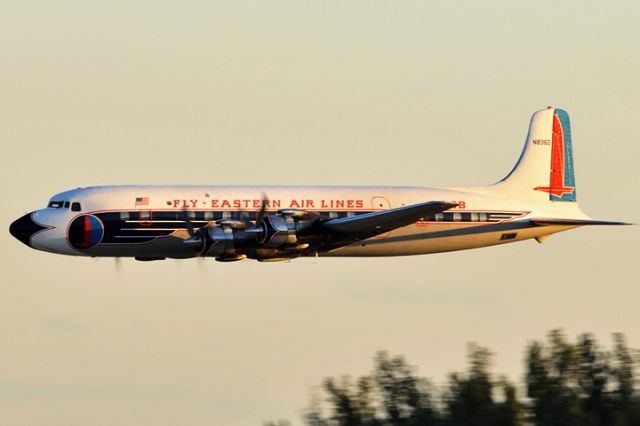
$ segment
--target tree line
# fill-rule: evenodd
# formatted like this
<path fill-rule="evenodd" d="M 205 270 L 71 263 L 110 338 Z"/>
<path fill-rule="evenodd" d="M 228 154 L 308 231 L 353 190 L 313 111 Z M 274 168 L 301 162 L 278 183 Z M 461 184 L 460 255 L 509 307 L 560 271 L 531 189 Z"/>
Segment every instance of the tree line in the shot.
<path fill-rule="evenodd" d="M 436 387 L 431 380 L 417 375 L 415 368 L 400 355 L 392 356 L 382 351 L 375 355 L 373 373 L 357 378 L 346 376 L 326 378 L 322 385 L 322 397 L 313 399 L 303 414 L 303 423 L 308 426 L 462 426 L 640 426 L 640 392 L 635 372 L 640 363 L 638 352 L 628 347 L 622 334 L 614 334 L 612 349 L 603 349 L 591 333 L 580 334 L 573 343 L 559 329 L 549 332 L 546 341 L 534 341 L 526 346 L 524 382 L 517 385 L 506 377 L 495 377 L 491 372 L 492 353 L 487 348 L 473 344 L 469 345 L 467 371 L 450 373 L 444 386 Z M 266 422 L 265 426 L 290 426 L 288 421 Z"/>

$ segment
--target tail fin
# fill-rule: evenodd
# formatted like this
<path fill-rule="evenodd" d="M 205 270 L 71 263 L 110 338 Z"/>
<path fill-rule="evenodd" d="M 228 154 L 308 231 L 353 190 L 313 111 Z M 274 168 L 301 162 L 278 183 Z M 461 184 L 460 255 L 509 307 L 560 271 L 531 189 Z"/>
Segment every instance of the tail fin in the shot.
<path fill-rule="evenodd" d="M 573 158 L 571 133 L 569 115 L 565 110 L 548 107 L 547 109 L 538 111 L 532 116 L 524 148 L 516 165 L 510 173 L 493 187 L 511 199 L 547 201 L 577 202 Z"/>

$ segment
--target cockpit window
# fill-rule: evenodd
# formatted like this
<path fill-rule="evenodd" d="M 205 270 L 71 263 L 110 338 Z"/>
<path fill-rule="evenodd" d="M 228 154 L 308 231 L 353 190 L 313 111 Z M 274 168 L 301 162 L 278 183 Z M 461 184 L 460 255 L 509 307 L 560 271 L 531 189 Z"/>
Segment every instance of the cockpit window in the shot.
<path fill-rule="evenodd" d="M 81 204 L 78 202 L 75 202 L 71 203 L 71 211 L 81 211 Z"/>
<path fill-rule="evenodd" d="M 64 205 L 64 201 L 50 201 L 47 207 L 50 208 L 62 208 Z"/>
<path fill-rule="evenodd" d="M 64 204 L 64 208 L 67 209 L 69 208 L 70 204 L 70 202 L 69 201 L 65 201 Z"/>

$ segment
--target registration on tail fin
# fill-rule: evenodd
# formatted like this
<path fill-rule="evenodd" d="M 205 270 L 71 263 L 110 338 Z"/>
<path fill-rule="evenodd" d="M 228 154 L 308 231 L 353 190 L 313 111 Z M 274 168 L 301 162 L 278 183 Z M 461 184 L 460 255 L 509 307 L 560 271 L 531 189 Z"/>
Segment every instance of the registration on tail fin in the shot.
<path fill-rule="evenodd" d="M 527 137 L 523 151 L 515 167 L 504 179 L 497 183 L 494 187 L 511 199 L 545 201 L 577 202 L 570 121 L 567 111 L 550 107 L 536 113 L 532 116 Z"/>

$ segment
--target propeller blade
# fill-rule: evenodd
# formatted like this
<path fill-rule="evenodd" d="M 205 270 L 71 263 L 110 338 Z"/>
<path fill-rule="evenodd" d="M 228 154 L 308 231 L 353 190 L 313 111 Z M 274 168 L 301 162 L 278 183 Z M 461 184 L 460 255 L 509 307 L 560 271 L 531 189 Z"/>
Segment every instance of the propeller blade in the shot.
<path fill-rule="evenodd" d="M 203 278 L 207 278 L 207 270 L 205 267 L 204 262 L 205 258 L 199 255 L 196 259 L 198 271 L 202 279 Z"/>
<path fill-rule="evenodd" d="M 195 234 L 193 223 L 192 223 L 187 210 L 188 209 L 184 208 L 182 210 L 182 214 L 184 218 L 185 222 L 185 230 L 186 228 L 188 234 L 191 238 L 195 237 L 196 233 Z"/>
<path fill-rule="evenodd" d="M 114 260 L 114 267 L 116 275 L 119 279 L 122 275 L 122 262 L 120 257 L 115 257 Z"/>
<path fill-rule="evenodd" d="M 256 224 L 260 224 L 260 223 L 264 217 L 267 205 L 269 203 L 269 199 L 265 193 L 262 193 L 262 198 L 261 207 L 256 218 Z"/>
<path fill-rule="evenodd" d="M 202 244 L 202 235 L 196 230 L 192 221 L 190 217 L 189 211 L 185 208 L 186 209 L 182 209 L 182 213 L 185 223 L 185 228 L 189 236 L 190 237 L 182 241 L 184 244 L 195 247 L 200 247 Z"/>
<path fill-rule="evenodd" d="M 267 206 L 269 202 L 268 196 L 264 193 L 262 193 L 261 207 L 259 211 L 256 216 L 255 224 L 247 227 L 244 231 L 249 234 L 254 234 L 257 238 L 264 233 L 264 229 L 263 220 L 265 216 Z"/>

